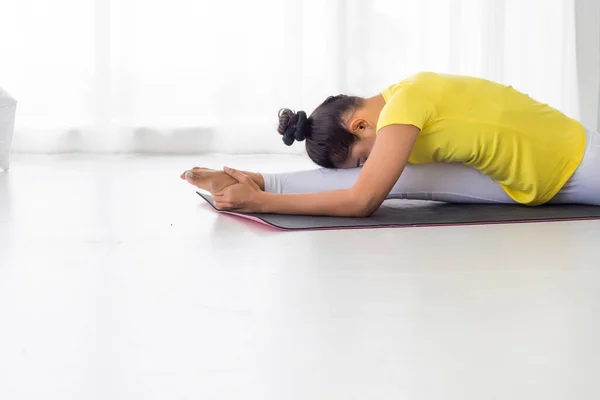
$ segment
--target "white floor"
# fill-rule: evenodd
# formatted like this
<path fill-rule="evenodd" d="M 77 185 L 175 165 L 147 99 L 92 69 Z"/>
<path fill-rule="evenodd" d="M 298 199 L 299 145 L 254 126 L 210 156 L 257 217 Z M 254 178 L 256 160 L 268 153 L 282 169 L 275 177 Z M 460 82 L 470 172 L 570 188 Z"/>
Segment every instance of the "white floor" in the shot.
<path fill-rule="evenodd" d="M 484 399 L 539 400 L 600 398 L 600 289 L 600 222 L 580 222 L 486 226 L 281 233 L 211 211 L 177 175 L 195 164 L 220 168 L 226 157 L 196 157 L 16 157 L 10 173 L 0 173 L 0 399 L 74 399 L 333 400 L 342 399 L 479 400 Z M 268 171 L 310 166 L 304 159 L 280 157 L 250 157 L 229 159 L 231 166 Z"/>

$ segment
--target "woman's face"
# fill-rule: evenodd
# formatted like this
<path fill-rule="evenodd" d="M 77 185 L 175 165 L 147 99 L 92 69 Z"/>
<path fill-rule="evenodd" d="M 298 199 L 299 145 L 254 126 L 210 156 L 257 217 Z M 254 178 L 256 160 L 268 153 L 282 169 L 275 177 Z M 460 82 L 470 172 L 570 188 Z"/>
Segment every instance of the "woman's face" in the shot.
<path fill-rule="evenodd" d="M 355 168 L 362 167 L 366 161 L 374 145 L 375 137 L 359 138 L 350 148 L 347 159 L 337 168 Z"/>

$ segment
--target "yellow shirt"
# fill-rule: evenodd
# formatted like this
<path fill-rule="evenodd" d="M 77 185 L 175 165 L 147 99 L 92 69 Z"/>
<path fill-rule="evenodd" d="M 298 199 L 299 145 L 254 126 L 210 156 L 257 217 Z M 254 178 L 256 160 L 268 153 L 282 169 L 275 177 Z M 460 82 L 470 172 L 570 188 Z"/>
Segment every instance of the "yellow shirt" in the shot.
<path fill-rule="evenodd" d="M 585 129 L 581 124 L 549 106 L 538 102 L 512 88 L 478 78 L 424 72 L 415 75 L 382 91 L 386 103 L 378 119 L 377 131 L 391 124 L 411 124 L 421 129 L 409 159 L 409 163 L 416 164 L 435 162 L 461 163 L 471 166 L 498 182 L 510 197 L 518 203 L 530 205 L 537 205 L 547 202 L 560 190 L 577 168 L 582 160 L 586 144 Z"/>

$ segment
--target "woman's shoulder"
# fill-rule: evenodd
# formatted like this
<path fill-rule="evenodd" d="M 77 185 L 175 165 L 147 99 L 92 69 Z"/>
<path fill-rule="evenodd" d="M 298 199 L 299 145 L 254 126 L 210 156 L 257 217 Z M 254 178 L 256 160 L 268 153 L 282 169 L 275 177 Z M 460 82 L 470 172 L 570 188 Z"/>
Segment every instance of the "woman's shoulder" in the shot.
<path fill-rule="evenodd" d="M 391 86 L 401 88 L 414 86 L 427 87 L 434 85 L 471 82 L 480 82 L 485 80 L 480 78 L 464 75 L 441 73 L 429 71 L 421 71 L 423 72 L 418 72 L 407 77 Z"/>
<path fill-rule="evenodd" d="M 417 86 L 426 85 L 432 82 L 443 80 L 446 75 L 440 74 L 435 72 L 427 71 L 421 71 L 423 72 L 418 72 L 407 77 L 398 83 L 403 86 Z"/>
<path fill-rule="evenodd" d="M 407 77 L 402 80 L 387 87 L 381 92 L 386 102 L 394 95 L 399 92 L 424 91 L 429 87 L 436 84 L 444 76 L 434 72 L 424 71 L 413 74 Z"/>

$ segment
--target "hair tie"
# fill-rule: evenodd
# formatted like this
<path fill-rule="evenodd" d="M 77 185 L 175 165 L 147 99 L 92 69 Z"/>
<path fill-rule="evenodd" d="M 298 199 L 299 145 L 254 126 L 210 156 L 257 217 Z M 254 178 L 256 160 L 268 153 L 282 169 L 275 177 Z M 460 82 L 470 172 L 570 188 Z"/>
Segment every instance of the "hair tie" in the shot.
<path fill-rule="evenodd" d="M 300 110 L 297 114 L 298 118 L 297 118 L 295 134 L 294 135 L 295 140 L 300 141 L 304 141 L 307 135 L 307 123 L 306 125 L 307 120 L 307 116 L 306 112 Z"/>
<path fill-rule="evenodd" d="M 282 139 L 287 146 L 291 146 L 295 141 L 302 141 L 306 139 L 307 133 L 307 120 L 308 120 L 306 112 L 302 111 L 297 111 L 290 119 L 287 130 L 285 132 Z"/>

